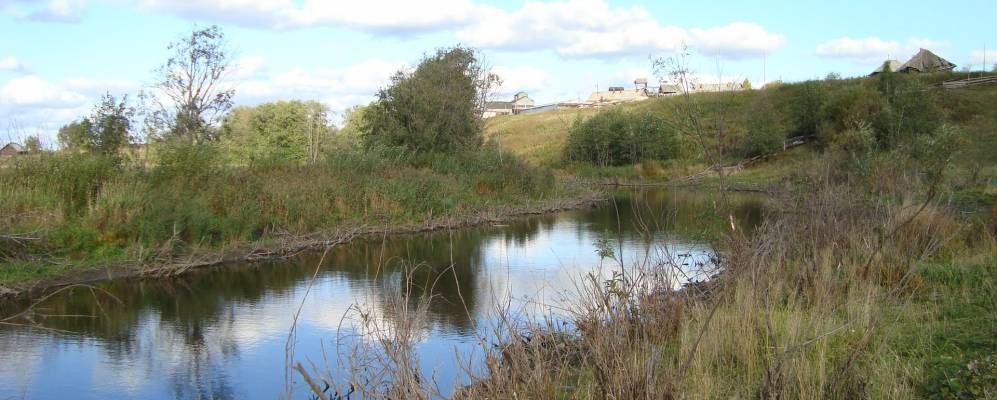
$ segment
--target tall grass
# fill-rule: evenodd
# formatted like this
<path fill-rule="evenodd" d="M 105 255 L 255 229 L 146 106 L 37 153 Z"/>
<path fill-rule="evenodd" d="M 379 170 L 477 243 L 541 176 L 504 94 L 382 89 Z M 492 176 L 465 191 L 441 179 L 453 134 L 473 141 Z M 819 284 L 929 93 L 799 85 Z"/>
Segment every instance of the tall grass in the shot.
<path fill-rule="evenodd" d="M 0 169 L 0 231 L 5 235 L 31 233 L 34 246 L 17 246 L 4 242 L 6 261 L 23 261 L 53 256 L 141 260 L 154 254 L 185 254 L 196 248 L 218 248 L 309 234 L 344 227 L 375 226 L 422 223 L 433 219 L 452 218 L 508 206 L 525 206 L 574 194 L 558 184 L 549 172 L 527 165 L 514 156 L 491 147 L 456 154 L 414 154 L 392 149 L 343 149 L 314 164 L 272 163 L 237 166 L 227 165 L 213 146 L 162 145 L 156 149 L 154 161 L 148 168 L 140 161 L 119 160 L 98 155 L 61 153 L 20 158 Z"/>
<path fill-rule="evenodd" d="M 452 398 L 569 398 L 630 399 L 695 398 L 908 398 L 929 395 L 937 377 L 932 363 L 937 354 L 934 341 L 923 336 L 939 328 L 970 332 L 975 328 L 946 328 L 946 322 L 932 317 L 936 304 L 923 298 L 940 287 L 922 266 L 966 254 L 997 255 L 995 238 L 980 224 L 961 218 L 945 204 L 915 192 L 923 183 L 907 182 L 906 200 L 872 195 L 868 187 L 833 178 L 781 199 L 781 211 L 772 212 L 761 227 L 747 233 L 737 231 L 718 242 L 719 254 L 712 264 L 720 271 L 709 281 L 680 285 L 677 277 L 688 271 L 664 248 L 651 253 L 662 255 L 618 266 L 618 273 L 607 281 L 594 274 L 578 282 L 576 300 L 567 311 L 568 324 L 552 319 L 517 320 L 507 309 L 501 309 L 495 326 L 481 328 L 480 334 L 500 342 L 482 341 L 484 376 L 471 373 L 474 382 L 458 390 Z M 431 393 L 429 383 L 400 376 L 392 381 L 406 388 L 365 391 L 365 398 L 397 398 L 398 394 Z M 396 366 L 398 356 L 416 362 L 412 352 L 399 351 L 405 339 L 393 339 L 380 344 Z M 979 353 L 996 344 L 973 335 Z M 985 291 L 994 288 L 985 277 L 978 285 Z M 314 373 L 303 369 L 298 372 L 309 378 Z M 949 394 L 971 393 L 958 388 Z M 811 172 L 820 177 L 832 172 Z"/>

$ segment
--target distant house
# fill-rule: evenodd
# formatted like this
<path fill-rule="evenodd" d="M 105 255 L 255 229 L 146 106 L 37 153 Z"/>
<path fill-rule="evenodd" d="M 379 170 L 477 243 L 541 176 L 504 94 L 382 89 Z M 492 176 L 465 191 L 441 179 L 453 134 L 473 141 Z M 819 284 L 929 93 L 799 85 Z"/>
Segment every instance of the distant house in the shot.
<path fill-rule="evenodd" d="M 956 68 L 956 65 L 940 57 L 928 50 L 921 48 L 917 54 L 897 69 L 898 72 L 911 73 L 925 73 L 950 71 Z"/>
<path fill-rule="evenodd" d="M 7 143 L 4 147 L 0 148 L 0 158 L 9 158 L 17 155 L 26 153 L 26 149 L 22 146 L 16 143 Z"/>
<path fill-rule="evenodd" d="M 592 93 L 587 100 L 588 103 L 605 105 L 628 102 L 639 101 L 645 100 L 649 98 L 648 94 L 646 90 L 626 90 L 621 87 L 610 87 L 608 91 L 600 91 Z"/>
<path fill-rule="evenodd" d="M 514 95 L 513 101 L 491 101 L 485 103 L 485 109 L 482 116 L 484 118 L 488 118 L 500 115 L 518 114 L 520 111 L 535 107 L 535 102 L 524 92 L 519 92 Z"/>
<path fill-rule="evenodd" d="M 875 70 L 869 76 L 874 76 L 880 73 L 884 72 L 885 68 L 888 66 L 892 72 L 910 73 L 927 73 L 949 71 L 955 69 L 956 65 L 926 49 L 922 49 L 909 60 L 902 64 L 896 60 L 886 60 Z"/>
<path fill-rule="evenodd" d="M 889 68 L 889 71 L 894 72 L 898 71 L 902 64 L 899 61 L 890 59 L 885 61 L 869 75 L 874 76 L 883 72 L 884 72 L 887 67 Z"/>

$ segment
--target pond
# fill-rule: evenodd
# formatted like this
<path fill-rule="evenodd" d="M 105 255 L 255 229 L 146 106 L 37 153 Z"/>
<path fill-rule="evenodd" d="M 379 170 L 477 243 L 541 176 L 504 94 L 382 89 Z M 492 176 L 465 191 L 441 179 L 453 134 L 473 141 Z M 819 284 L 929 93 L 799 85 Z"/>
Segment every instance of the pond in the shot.
<path fill-rule="evenodd" d="M 295 332 L 292 362 L 334 369 L 348 347 L 386 333 L 365 328 L 357 320 L 375 321 L 378 329 L 391 330 L 398 303 L 390 301 L 405 286 L 414 298 L 431 294 L 426 323 L 418 327 L 414 348 L 424 375 L 436 380 L 444 392 L 468 381 L 455 355 L 472 368 L 481 355 L 480 339 L 494 322 L 499 307 L 525 318 L 559 318 L 582 277 L 590 273 L 609 276 L 621 265 L 661 256 L 659 248 L 704 263 L 713 253 L 706 239 L 717 226 L 709 224 L 713 201 L 707 194 L 656 190 L 625 191 L 598 207 L 513 220 L 505 224 L 429 233 L 363 239 L 323 252 L 308 253 L 290 259 L 204 268 L 170 279 L 122 279 L 97 284 L 98 292 L 83 288 L 61 293 L 38 305 L 23 326 L 0 326 L 0 398 L 147 399 L 193 398 L 273 399 L 285 394 L 286 347 L 296 311 L 300 310 Z M 750 229 L 762 220 L 763 202 L 760 198 L 736 196 L 734 204 L 740 228 Z M 12 315 L 31 303 L 25 300 L 0 304 L 0 316 Z M 295 398 L 308 398 L 306 390 L 296 373 L 289 377 Z"/>

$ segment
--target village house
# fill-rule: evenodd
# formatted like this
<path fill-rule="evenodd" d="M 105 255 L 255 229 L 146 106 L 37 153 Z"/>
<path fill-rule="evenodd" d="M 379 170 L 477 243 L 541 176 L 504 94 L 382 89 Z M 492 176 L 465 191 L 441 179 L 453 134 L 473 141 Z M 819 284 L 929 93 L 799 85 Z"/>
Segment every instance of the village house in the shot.
<path fill-rule="evenodd" d="M 17 155 L 27 153 L 24 147 L 16 143 L 9 143 L 0 149 L 0 158 L 9 158 Z"/>
<path fill-rule="evenodd" d="M 535 102 L 524 92 L 518 92 L 511 101 L 494 101 L 486 102 L 484 112 L 482 115 L 483 118 L 488 118 L 500 115 L 505 115 L 518 114 L 520 111 L 535 107 Z"/>
<path fill-rule="evenodd" d="M 926 49 L 922 48 L 911 59 L 901 65 L 897 60 L 888 60 L 884 62 L 869 75 L 872 76 L 882 73 L 888 66 L 892 72 L 909 73 L 926 73 L 950 71 L 956 68 L 956 65 Z"/>

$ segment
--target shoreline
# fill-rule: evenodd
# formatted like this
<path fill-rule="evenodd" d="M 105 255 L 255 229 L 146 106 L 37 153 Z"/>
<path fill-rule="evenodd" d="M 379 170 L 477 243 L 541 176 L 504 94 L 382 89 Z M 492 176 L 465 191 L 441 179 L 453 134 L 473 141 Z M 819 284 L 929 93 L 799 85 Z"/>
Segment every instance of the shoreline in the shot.
<path fill-rule="evenodd" d="M 604 191 L 594 191 L 572 198 L 564 198 L 542 201 L 537 204 L 520 206 L 501 206 L 473 212 L 466 216 L 434 218 L 421 223 L 400 224 L 380 226 L 360 225 L 280 238 L 274 243 L 248 243 L 221 249 L 199 250 L 184 255 L 156 261 L 125 261 L 60 273 L 49 277 L 28 280 L 9 286 L 0 286 L 0 300 L 12 300 L 35 297 L 48 290 L 74 285 L 98 283 L 118 279 L 142 277 L 164 277 L 177 276 L 192 270 L 238 262 L 251 262 L 292 257 L 302 253 L 323 248 L 347 244 L 354 240 L 380 235 L 385 236 L 424 233 L 448 229 L 457 229 L 507 221 L 532 216 L 593 207 L 612 198 Z"/>

